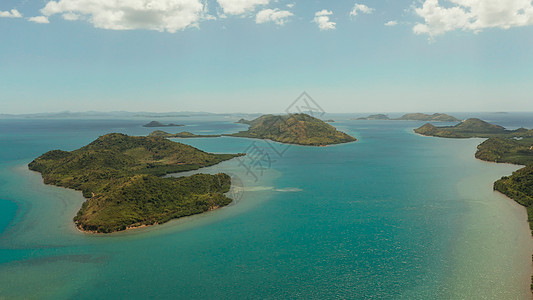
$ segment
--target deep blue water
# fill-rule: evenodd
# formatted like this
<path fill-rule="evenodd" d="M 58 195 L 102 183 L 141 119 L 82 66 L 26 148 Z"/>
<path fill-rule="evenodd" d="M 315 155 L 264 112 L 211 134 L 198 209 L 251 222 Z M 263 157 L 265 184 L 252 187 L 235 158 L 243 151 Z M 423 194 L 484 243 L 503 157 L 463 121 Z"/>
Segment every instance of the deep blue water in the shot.
<path fill-rule="evenodd" d="M 359 142 L 329 147 L 291 146 L 280 156 L 263 141 L 233 138 L 178 140 L 210 152 L 242 152 L 254 145 L 268 152 L 271 158 L 270 167 L 255 178 L 233 160 L 205 171 L 229 172 L 239 177 L 244 186 L 244 197 L 236 204 L 212 213 L 148 229 L 108 236 L 92 236 L 75 232 L 70 221 L 81 200 L 80 193 L 42 185 L 39 175 L 26 170 L 25 165 L 40 154 L 53 149 L 74 150 L 109 132 L 121 132 L 133 135 L 145 135 L 152 130 L 140 126 L 151 120 L 0 120 L 0 208 L 0 286 L 0 296 L 13 297 L 107 299 L 122 298 L 207 299 L 254 298 L 401 298 L 413 299 L 452 298 L 458 294 L 521 297 L 525 294 L 510 283 L 490 290 L 493 280 L 516 282 L 527 278 L 529 270 L 508 270 L 519 277 L 511 278 L 505 271 L 474 274 L 462 261 L 499 268 L 531 256 L 529 248 L 525 253 L 501 247 L 506 238 L 515 241 L 528 239 L 527 223 L 511 217 L 524 211 L 511 205 L 490 190 L 491 181 L 511 172 L 514 167 L 482 163 L 472 158 L 478 140 L 450 140 L 421 137 L 411 132 L 424 122 L 378 121 L 350 121 L 341 117 L 335 126 L 357 137 Z M 235 132 L 247 127 L 219 117 L 197 117 L 165 120 L 189 125 L 183 128 L 169 128 L 164 130 L 175 132 L 184 130 L 202 134 Z M 524 115 L 480 115 L 510 127 L 533 127 L 533 119 Z M 500 242 L 484 239 L 474 242 L 479 249 L 491 249 L 482 262 L 478 262 L 462 241 L 474 236 L 495 236 Z M 471 179 L 481 179 L 470 187 L 480 197 L 467 195 L 457 187 Z M 271 143 L 277 149 L 285 149 L 283 145 Z M 482 208 L 471 204 L 485 201 Z M 473 221 L 473 214 L 485 218 Z M 493 222 L 496 230 L 483 222 Z M 501 214 L 501 225 L 495 215 Z"/>

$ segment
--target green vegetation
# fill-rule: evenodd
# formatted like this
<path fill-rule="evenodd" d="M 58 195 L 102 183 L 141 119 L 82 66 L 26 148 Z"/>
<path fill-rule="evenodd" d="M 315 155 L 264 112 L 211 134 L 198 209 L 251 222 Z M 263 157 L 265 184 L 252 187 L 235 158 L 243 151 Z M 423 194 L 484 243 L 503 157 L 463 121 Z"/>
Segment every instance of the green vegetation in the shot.
<path fill-rule="evenodd" d="M 291 114 L 282 116 L 270 115 L 264 115 L 250 122 L 250 128 L 246 131 L 239 132 L 228 136 L 252 138 L 268 139 L 282 143 L 317 146 L 345 143 L 357 140 L 345 133 L 339 131 L 334 127 L 328 124 L 323 121 L 306 114 Z"/>
<path fill-rule="evenodd" d="M 163 124 L 157 121 L 152 121 L 148 123 L 142 126 L 145 127 L 181 127 L 186 125 L 180 125 L 172 123 L 168 124 Z"/>
<path fill-rule="evenodd" d="M 478 146 L 478 149 L 475 155 L 477 159 L 501 163 L 509 163 L 521 165 L 528 165 L 533 164 L 533 138 L 525 138 L 521 139 L 511 138 L 501 138 L 497 137 L 488 139 Z"/>
<path fill-rule="evenodd" d="M 417 113 L 408 113 L 410 114 L 406 114 L 401 117 L 396 119 L 397 120 L 405 120 L 426 121 L 431 121 L 450 122 L 456 122 L 460 121 L 460 120 L 452 116 L 442 113 L 429 114 Z"/>
<path fill-rule="evenodd" d="M 240 121 L 234 122 L 236 123 L 250 125 L 251 121 L 248 121 L 248 120 L 241 118 L 243 119 L 238 120 Z"/>
<path fill-rule="evenodd" d="M 158 130 L 154 131 L 149 136 L 161 137 L 166 138 L 205 138 L 216 137 L 220 137 L 223 135 L 199 135 L 188 132 L 182 132 L 174 134 L 168 133 L 164 131 Z"/>
<path fill-rule="evenodd" d="M 240 155 L 228 154 L 210 154 L 187 145 L 173 142 L 161 137 L 131 137 L 123 134 L 113 133 L 101 137 L 86 146 L 71 152 L 55 150 L 46 153 L 30 163 L 29 168 L 42 174 L 45 183 L 82 191 L 84 197 L 88 198 L 74 219 L 77 226 L 83 230 L 103 233 L 107 233 L 145 225 L 161 224 L 171 219 L 203 212 L 226 205 L 232 201 L 223 194 L 228 191 L 231 184 L 230 177 L 224 174 L 210 175 L 203 174 L 180 178 L 164 178 L 158 177 L 166 174 L 197 169 L 213 165 Z"/>
<path fill-rule="evenodd" d="M 471 118 L 460 123 L 454 126 L 449 126 L 437 127 L 429 123 L 426 124 L 414 130 L 417 133 L 422 135 L 439 137 L 450 138 L 471 138 L 475 137 L 479 138 L 502 137 L 529 137 L 533 136 L 533 130 L 529 130 L 522 128 L 515 130 L 507 130 L 502 126 L 491 124 L 479 119 Z"/>
<path fill-rule="evenodd" d="M 533 165 L 529 165 L 515 172 L 510 177 L 503 177 L 494 183 L 494 189 L 506 195 L 527 208 L 528 218 L 530 228 L 533 233 Z"/>
<path fill-rule="evenodd" d="M 387 115 L 383 114 L 373 114 L 375 115 L 370 115 L 367 117 L 357 118 L 357 120 L 390 120 L 390 119 Z"/>

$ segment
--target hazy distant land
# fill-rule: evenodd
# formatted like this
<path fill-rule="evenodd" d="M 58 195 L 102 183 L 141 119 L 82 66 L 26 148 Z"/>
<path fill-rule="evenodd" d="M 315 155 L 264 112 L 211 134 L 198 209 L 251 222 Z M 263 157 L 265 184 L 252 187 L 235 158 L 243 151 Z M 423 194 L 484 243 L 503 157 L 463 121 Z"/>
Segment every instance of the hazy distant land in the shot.
<path fill-rule="evenodd" d="M 460 120 L 454 117 L 447 114 L 441 113 L 428 114 L 418 113 L 409 113 L 397 118 L 389 118 L 389 116 L 384 114 L 378 114 L 370 115 L 367 117 L 357 118 L 357 120 L 403 120 L 424 121 L 448 122 L 455 122 Z"/>
<path fill-rule="evenodd" d="M 184 125 L 171 123 L 167 124 L 164 124 L 160 122 L 156 121 L 152 121 L 148 123 L 142 126 L 145 127 L 182 127 L 186 125 Z"/>

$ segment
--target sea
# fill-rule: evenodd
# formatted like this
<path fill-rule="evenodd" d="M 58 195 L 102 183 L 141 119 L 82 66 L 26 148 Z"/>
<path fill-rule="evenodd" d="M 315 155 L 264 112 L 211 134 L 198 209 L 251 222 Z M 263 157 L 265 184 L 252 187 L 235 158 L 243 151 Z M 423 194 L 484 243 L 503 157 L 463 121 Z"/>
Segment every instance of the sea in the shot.
<path fill-rule="evenodd" d="M 491 189 L 494 181 L 517 170 L 520 166 L 484 162 L 474 159 L 476 148 L 484 139 L 444 139 L 419 136 L 412 131 L 426 122 L 412 121 L 353 121 L 357 114 L 328 115 L 337 122 L 331 124 L 357 138 L 358 142 L 325 147 L 285 145 L 269 141 L 233 137 L 182 139 L 173 139 L 213 153 L 249 153 L 246 157 L 231 160 L 196 172 L 213 174 L 223 172 L 232 175 L 231 205 L 208 213 L 175 220 L 162 225 L 106 235 L 85 234 L 75 229 L 72 219 L 84 200 L 80 192 L 43 184 L 40 174 L 27 169 L 27 164 L 40 155 L 52 149 L 75 150 L 108 133 L 117 132 L 139 136 L 148 134 L 154 129 L 141 126 L 154 119 L 145 117 L 58 119 L 19 118 L 0 119 L 0 299 L 475 299 L 531 299 L 532 241 L 525 208 Z M 162 128 L 169 132 L 189 131 L 198 134 L 231 133 L 246 129 L 246 125 L 233 123 L 241 116 L 225 115 L 194 115 L 156 118 L 163 123 L 180 123 L 187 126 Z M 463 113 L 454 115 L 461 118 L 478 117 L 510 128 L 533 127 L 533 113 Z M 195 172 L 172 175 L 181 177 Z"/>

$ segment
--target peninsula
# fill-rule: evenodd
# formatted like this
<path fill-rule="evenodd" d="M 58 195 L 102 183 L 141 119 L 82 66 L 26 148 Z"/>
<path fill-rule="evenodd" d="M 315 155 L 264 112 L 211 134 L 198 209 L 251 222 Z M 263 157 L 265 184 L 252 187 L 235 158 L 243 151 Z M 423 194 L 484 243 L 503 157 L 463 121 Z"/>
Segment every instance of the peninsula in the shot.
<path fill-rule="evenodd" d="M 181 125 L 172 123 L 168 124 L 163 124 L 157 121 L 152 121 L 148 123 L 142 126 L 145 127 L 181 127 L 186 125 Z"/>
<path fill-rule="evenodd" d="M 198 169 L 216 164 L 244 154 L 211 154 L 187 145 L 170 141 L 161 137 L 134 137 L 116 133 L 112 133 L 100 137 L 88 145 L 71 152 L 55 150 L 46 153 L 30 163 L 29 168 L 42 174 L 44 183 L 81 191 L 87 200 L 74 218 L 75 225 L 81 230 L 98 233 L 107 233 L 145 226 L 164 223 L 173 219 L 209 211 L 229 204 L 232 200 L 223 194 L 230 190 L 231 180 L 227 174 L 208 175 L 200 174 L 178 178 L 166 178 L 160 177 L 166 174 Z"/>
<path fill-rule="evenodd" d="M 283 143 L 313 146 L 320 146 L 346 143 L 356 141 L 356 138 L 339 131 L 334 127 L 319 119 L 313 117 L 307 114 L 299 113 L 301 114 L 292 114 L 280 116 L 276 115 L 264 115 L 252 121 L 240 120 L 239 122 L 244 124 L 248 123 L 250 125 L 249 130 L 227 135 L 228 136 L 263 139 L 267 139 Z"/>

